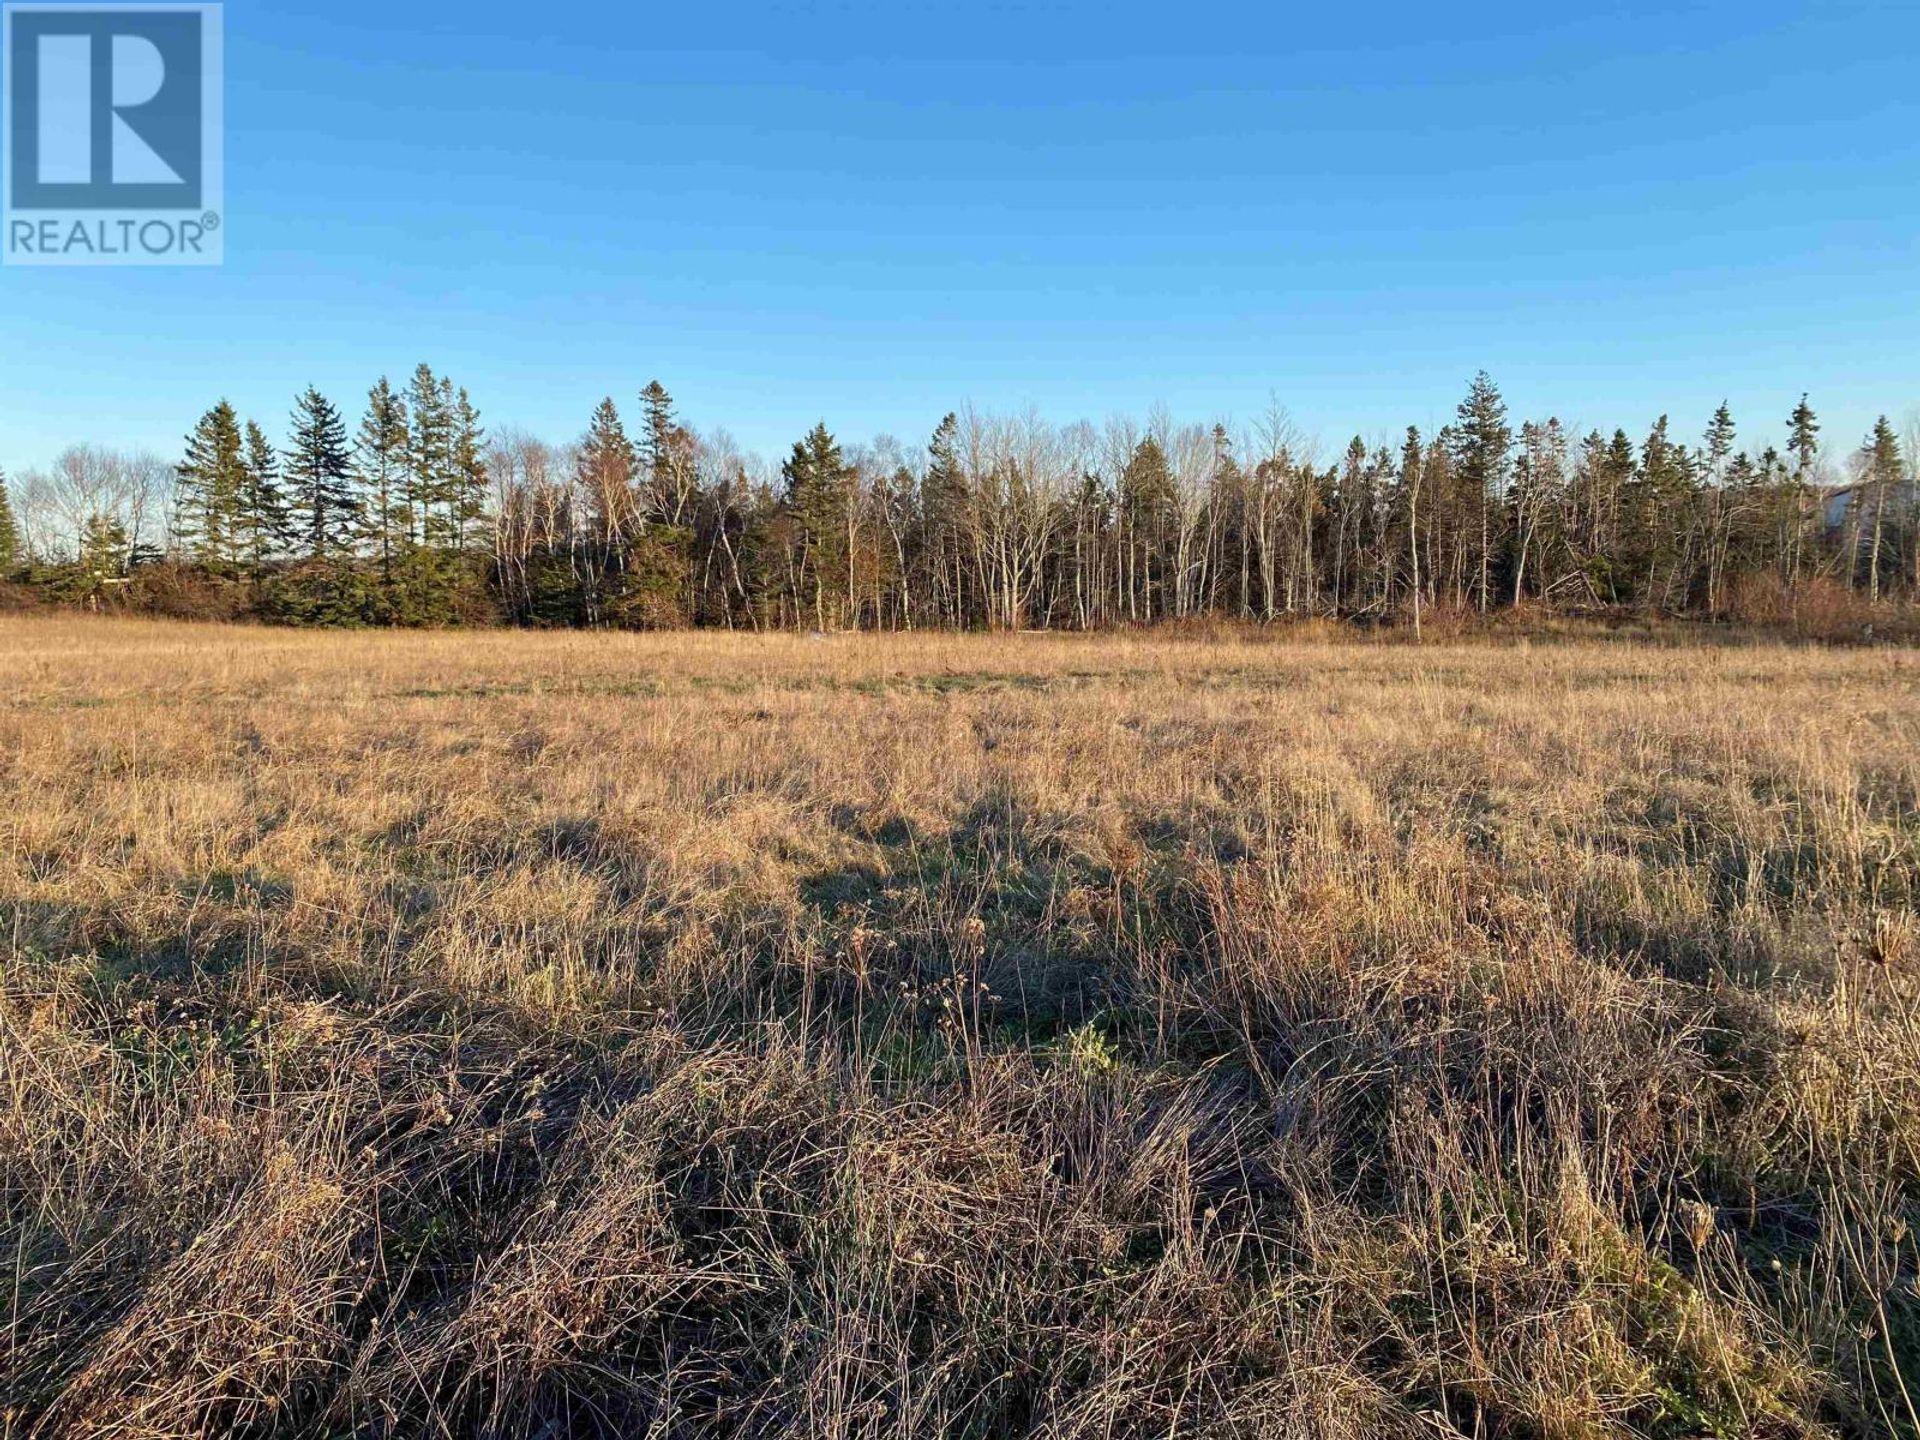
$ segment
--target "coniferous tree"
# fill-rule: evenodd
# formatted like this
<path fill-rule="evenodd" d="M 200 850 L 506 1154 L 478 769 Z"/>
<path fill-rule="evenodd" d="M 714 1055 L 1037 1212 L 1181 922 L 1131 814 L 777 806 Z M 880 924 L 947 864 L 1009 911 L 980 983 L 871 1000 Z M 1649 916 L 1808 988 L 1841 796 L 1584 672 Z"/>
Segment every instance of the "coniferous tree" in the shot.
<path fill-rule="evenodd" d="M 1670 610 L 1685 599 L 1681 575 L 1686 563 L 1685 547 L 1693 503 L 1694 472 L 1686 448 L 1671 441 L 1668 417 L 1662 414 L 1642 445 L 1639 465 L 1626 489 L 1626 533 L 1630 547 L 1628 555 L 1635 598 L 1641 603 Z"/>
<path fill-rule="evenodd" d="M 958 418 L 949 412 L 936 428 L 928 446 L 928 462 L 921 490 L 925 544 L 934 581 L 935 603 L 943 622 L 960 628 L 968 623 L 969 613 L 965 574 L 964 528 L 967 487 L 958 449 Z"/>
<path fill-rule="evenodd" d="M 11 574 L 20 563 L 22 546 L 19 528 L 11 503 L 4 471 L 0 471 L 0 580 Z"/>
<path fill-rule="evenodd" d="M 1503 397 L 1484 369 L 1475 376 L 1468 394 L 1458 407 L 1452 438 L 1451 457 L 1456 478 L 1479 531 L 1477 550 L 1477 589 L 1479 609 L 1488 608 L 1493 548 L 1492 519 L 1504 496 L 1513 438 Z"/>
<path fill-rule="evenodd" d="M 1881 414 L 1862 448 L 1862 492 L 1856 503 L 1865 506 L 1868 513 L 1860 528 L 1867 532 L 1867 564 L 1869 597 L 1877 603 L 1881 595 L 1883 550 L 1894 492 L 1902 477 L 1903 465 L 1899 441 L 1886 416 Z"/>
<path fill-rule="evenodd" d="M 369 390 L 368 403 L 356 440 L 356 471 L 363 500 L 361 511 L 361 539 L 377 563 L 382 586 L 390 588 L 394 584 L 395 565 L 411 544 L 415 520 L 407 502 L 410 437 L 406 404 L 384 376 Z"/>
<path fill-rule="evenodd" d="M 1218 589 L 1227 596 L 1234 615 L 1245 619 L 1251 614 L 1251 534 L 1245 518 L 1248 501 L 1248 478 L 1234 451 L 1233 440 L 1223 424 L 1216 424 L 1212 433 L 1215 447 L 1214 502 L 1221 560 Z M 1229 560 L 1233 566 L 1230 576 L 1227 570 Z"/>
<path fill-rule="evenodd" d="M 652 379 L 642 391 L 640 397 L 643 413 L 643 429 L 639 449 L 640 457 L 650 476 L 657 476 L 667 463 L 672 446 L 674 427 L 671 396 L 658 379 Z"/>
<path fill-rule="evenodd" d="M 1739 453 L 1731 409 L 1720 403 L 1696 446 L 1675 442 L 1663 416 L 1637 448 L 1620 429 L 1572 444 L 1556 420 L 1508 424 L 1505 402 L 1483 373 L 1438 436 L 1410 431 L 1399 459 L 1356 438 L 1331 467 L 1306 464 L 1281 415 L 1261 429 L 1263 449 L 1243 467 L 1223 426 L 1051 427 L 1036 420 L 945 416 L 917 464 L 887 439 L 845 454 L 823 425 L 794 445 L 780 485 L 676 422 L 671 397 L 656 380 L 640 394 L 644 421 L 631 441 L 608 400 L 571 458 L 523 435 L 488 442 L 471 396 L 422 364 L 404 397 L 384 380 L 374 388 L 348 464 L 340 419 L 317 390 L 299 396 L 291 446 L 282 454 L 223 402 L 199 419 L 178 469 L 176 555 L 217 577 L 248 577 L 255 613 L 306 623 L 462 623 L 504 613 L 523 623 L 1084 627 L 1209 613 L 1254 618 L 1320 614 L 1406 617 L 1418 632 L 1427 609 L 1525 601 L 1642 605 L 1668 614 L 1807 615 L 1799 600 L 1814 577 L 1838 576 L 1876 600 L 1911 592 L 1920 574 L 1920 502 L 1905 446 L 1883 419 L 1853 455 L 1849 486 L 1815 493 L 1830 474 L 1807 398 L 1794 409 L 1785 453 Z M 135 530 L 151 479 L 107 453 L 80 446 L 34 495 L 61 515 L 51 532 L 87 558 L 57 568 L 62 592 L 92 601 L 129 577 L 144 553 L 114 537 Z M 21 560 L 22 539 L 0 482 L 0 570 Z M 290 551 L 322 563 L 278 565 Z"/>
<path fill-rule="evenodd" d="M 390 591 L 391 619 L 398 623 L 416 625 L 452 623 L 460 610 L 463 572 L 458 552 L 466 522 L 465 483 L 458 397 L 451 382 L 423 363 L 417 366 L 408 388 L 404 411 L 412 426 L 404 452 L 406 461 L 401 510 L 409 527 L 393 561 L 397 579 Z"/>
<path fill-rule="evenodd" d="M 639 456 L 610 397 L 598 406 L 576 457 L 576 475 L 592 516 L 599 554 L 584 597 L 588 623 L 652 628 L 677 622 L 683 617 L 689 571 L 684 551 L 653 522 L 652 509 Z"/>
<path fill-rule="evenodd" d="M 1606 598 L 1612 604 L 1632 601 L 1634 574 L 1639 556 L 1635 547 L 1639 534 L 1632 493 L 1639 473 L 1634 446 L 1624 429 L 1617 426 L 1602 456 L 1603 493 L 1606 498 L 1607 516 L 1599 551 L 1607 583 Z"/>
<path fill-rule="evenodd" d="M 1794 457 L 1793 478 L 1804 486 L 1814 484 L 1817 478 L 1818 438 L 1820 426 L 1808 400 L 1804 393 L 1789 419 L 1788 451 Z"/>
<path fill-rule="evenodd" d="M 852 476 L 837 442 L 822 421 L 798 443 L 782 468 L 786 487 L 784 509 L 793 526 L 790 556 L 789 585 L 796 609 L 810 602 L 815 629 L 827 628 L 826 594 L 830 585 L 836 594 L 844 591 L 850 557 L 845 535 L 845 518 Z"/>
<path fill-rule="evenodd" d="M 1166 573 L 1169 563 L 1167 541 L 1175 520 L 1176 495 L 1165 449 L 1151 434 L 1137 443 L 1121 476 L 1119 499 L 1125 549 L 1122 558 L 1130 619 L 1152 620 L 1168 613 Z"/>
<path fill-rule="evenodd" d="M 1372 507 L 1370 453 L 1362 436 L 1352 436 L 1337 471 L 1328 472 L 1334 481 L 1328 504 L 1334 531 L 1330 555 L 1329 595 L 1334 616 L 1341 616 L 1353 602 L 1354 581 L 1353 568 L 1362 559 L 1366 522 Z"/>
<path fill-rule="evenodd" d="M 1775 448 L 1769 445 L 1754 464 L 1750 478 L 1751 508 L 1754 518 L 1746 543 L 1750 563 L 1756 571 L 1771 568 L 1781 585 L 1791 590 L 1803 577 L 1810 527 L 1817 518 L 1817 508 L 1807 505 L 1806 487 L 1795 478 L 1791 467 Z"/>
<path fill-rule="evenodd" d="M 1595 604 L 1615 604 L 1630 598 L 1630 566 L 1622 563 L 1623 510 L 1637 471 L 1634 447 L 1624 430 L 1616 429 L 1610 441 L 1596 429 L 1585 436 L 1571 482 L 1566 526 L 1572 571 L 1586 600 Z"/>
<path fill-rule="evenodd" d="M 292 538 L 292 522 L 280 481 L 279 457 L 259 425 L 250 420 L 245 424 L 242 491 L 237 537 L 241 560 L 256 578 L 266 570 L 269 560 L 288 546 Z"/>
<path fill-rule="evenodd" d="M 291 491 L 290 505 L 299 541 L 310 560 L 337 559 L 349 550 L 356 530 L 358 509 L 351 484 L 351 461 L 345 426 L 337 408 L 312 385 L 296 399 L 286 469 Z"/>
<path fill-rule="evenodd" d="M 1535 577 L 1534 593 L 1542 595 L 1548 592 L 1547 558 L 1562 542 L 1560 521 L 1566 503 L 1568 439 L 1559 419 L 1551 417 L 1544 425 L 1529 421 L 1522 424 L 1519 454 L 1514 464 L 1508 504 L 1508 521 L 1512 600 L 1516 606 L 1525 597 L 1530 573 Z"/>
<path fill-rule="evenodd" d="M 1724 400 L 1716 410 L 1705 436 L 1705 451 L 1708 483 L 1718 486 L 1724 482 L 1725 469 L 1732 455 L 1737 433 L 1729 405 Z"/>
<path fill-rule="evenodd" d="M 449 502 L 452 513 L 452 549 L 463 554 L 472 542 L 477 523 L 485 516 L 488 484 L 485 431 L 480 424 L 480 416 L 464 387 L 455 393 L 450 413 L 452 421 L 449 473 Z"/>
<path fill-rule="evenodd" d="M 95 607 L 113 585 L 125 577 L 131 560 L 132 542 L 126 525 L 119 517 L 96 512 L 86 518 L 79 536 L 75 585 L 76 596 L 90 607 Z"/>
<path fill-rule="evenodd" d="M 643 423 L 637 450 L 651 518 L 669 525 L 679 525 L 684 517 L 689 467 L 685 463 L 685 435 L 674 421 L 671 395 L 656 378 L 640 393 Z"/>
<path fill-rule="evenodd" d="M 609 569 L 623 569 L 626 546 L 642 519 L 635 484 L 638 457 L 614 402 L 609 396 L 597 407 L 576 456 L 576 473 L 594 515 L 599 541 Z"/>
<path fill-rule="evenodd" d="M 1422 586 L 1419 520 L 1419 504 L 1422 480 L 1424 449 L 1418 427 L 1408 426 L 1401 453 L 1398 478 L 1407 523 L 1409 584 L 1412 597 L 1415 637 L 1421 638 Z"/>
<path fill-rule="evenodd" d="M 184 458 L 176 468 L 175 541 L 184 559 L 217 574 L 230 572 L 242 558 L 243 500 L 247 487 L 242 431 L 233 406 L 224 399 L 203 415 L 187 438 Z"/>
<path fill-rule="evenodd" d="M 672 397 L 656 378 L 641 393 L 644 425 L 638 446 L 648 517 L 655 527 L 649 530 L 647 548 L 657 581 L 670 572 L 683 575 L 688 589 L 680 598 L 680 607 L 690 614 L 695 606 L 694 586 L 695 576 L 690 553 L 696 537 L 698 476 L 692 436 L 674 420 Z"/>
<path fill-rule="evenodd" d="M 451 542 L 449 504 L 454 488 L 454 420 L 450 387 L 435 377 L 430 367 L 424 362 L 417 367 L 407 397 L 412 423 L 409 451 L 407 509 L 415 529 L 410 540 L 429 549 L 444 548 Z"/>
<path fill-rule="evenodd" d="M 1751 466 L 1743 467 L 1739 485 L 1733 479 L 1734 454 L 1737 432 L 1729 405 L 1723 400 L 1710 422 L 1702 452 L 1704 493 L 1703 529 L 1706 609 L 1709 614 L 1720 614 L 1724 577 L 1730 564 L 1735 531 L 1739 522 L 1739 509 L 1746 496 L 1746 479 L 1751 475 Z"/>

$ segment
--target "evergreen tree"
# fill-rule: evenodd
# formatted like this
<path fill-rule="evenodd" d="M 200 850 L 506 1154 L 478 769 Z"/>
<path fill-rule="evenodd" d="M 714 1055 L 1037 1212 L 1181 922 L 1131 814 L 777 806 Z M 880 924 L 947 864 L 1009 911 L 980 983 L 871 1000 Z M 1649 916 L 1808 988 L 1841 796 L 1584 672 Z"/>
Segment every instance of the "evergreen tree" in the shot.
<path fill-rule="evenodd" d="M 485 515 L 489 479 L 486 456 L 485 432 L 480 423 L 480 417 L 465 388 L 460 388 L 454 397 L 450 412 L 452 422 L 449 472 L 452 546 L 456 552 L 465 552 L 476 525 Z"/>
<path fill-rule="evenodd" d="M 637 457 L 614 401 L 609 397 L 602 400 L 592 416 L 587 433 L 575 454 L 576 481 L 586 497 L 604 567 L 613 572 L 624 568 L 628 547 L 642 520 L 635 485 Z"/>
<path fill-rule="evenodd" d="M 674 421 L 671 396 L 656 378 L 640 394 L 644 426 L 637 448 L 651 517 L 668 524 L 679 524 L 683 507 L 684 489 L 682 481 L 683 435 Z"/>
<path fill-rule="evenodd" d="M 334 559 L 349 549 L 355 532 L 358 510 L 350 481 L 351 465 L 344 423 L 336 406 L 311 385 L 296 400 L 292 420 L 292 434 L 287 459 L 287 475 L 292 488 L 291 507 L 297 531 L 309 559 Z"/>
<path fill-rule="evenodd" d="M 1423 595 L 1423 580 L 1421 570 L 1419 503 L 1421 494 L 1425 448 L 1418 427 L 1408 426 L 1402 447 L 1398 475 L 1398 485 L 1405 514 L 1409 564 L 1409 586 L 1412 598 L 1416 640 L 1420 638 Z"/>
<path fill-rule="evenodd" d="M 369 552 L 377 559 L 382 585 L 392 586 L 396 562 L 410 544 L 415 520 L 407 502 L 410 437 L 406 404 L 384 376 L 371 388 L 356 442 L 356 472 L 362 494 L 361 537 Z"/>
<path fill-rule="evenodd" d="M 969 621 L 963 540 L 968 489 L 958 450 L 958 419 L 949 412 L 937 427 L 928 445 L 928 464 L 921 488 L 922 516 L 928 560 L 934 579 L 935 601 L 940 617 L 947 623 L 961 627 Z"/>
<path fill-rule="evenodd" d="M 408 403 L 412 420 L 406 508 L 415 528 L 409 539 L 430 548 L 448 546 L 452 537 L 449 509 L 454 490 L 454 420 L 450 387 L 435 377 L 429 365 L 419 364 L 409 388 Z"/>
<path fill-rule="evenodd" d="M 1812 484 L 1816 477 L 1819 423 L 1805 393 L 1789 418 L 1788 450 L 1794 457 L 1793 478 L 1801 484 Z"/>
<path fill-rule="evenodd" d="M 1636 477 L 1636 453 L 1632 442 L 1624 430 L 1616 428 L 1610 441 L 1595 429 L 1583 441 L 1569 500 L 1568 527 L 1580 577 L 1588 599 L 1597 604 L 1620 603 L 1630 597 L 1633 565 L 1623 562 L 1624 534 L 1632 528 L 1625 512 Z"/>
<path fill-rule="evenodd" d="M 1508 542 L 1512 601 L 1517 606 L 1526 595 L 1529 573 L 1540 574 L 1547 554 L 1558 547 L 1559 519 L 1565 508 L 1567 437 L 1559 419 L 1551 418 L 1543 425 L 1528 421 L 1521 426 L 1520 449 L 1514 465 L 1508 505 Z"/>
<path fill-rule="evenodd" d="M 1702 453 L 1703 480 L 1706 488 L 1703 498 L 1701 523 L 1705 566 L 1705 597 L 1708 614 L 1718 614 L 1721 610 L 1723 578 L 1730 562 L 1739 508 L 1744 501 L 1751 473 L 1750 463 L 1743 467 L 1739 481 L 1735 482 L 1733 448 L 1738 436 L 1728 404 L 1723 400 L 1715 413 L 1704 438 Z"/>
<path fill-rule="evenodd" d="M 112 584 L 126 575 L 131 557 L 131 540 L 125 524 L 116 517 L 95 512 L 87 517 L 80 531 L 77 561 L 76 595 L 90 607 L 95 607 Z"/>
<path fill-rule="evenodd" d="M 655 380 L 639 395 L 644 419 L 631 440 L 608 399 L 571 457 L 527 437 L 489 442 L 471 396 L 422 364 L 403 393 L 380 381 L 350 448 L 334 407 L 313 388 L 299 396 L 284 452 L 223 401 L 197 420 L 177 469 L 176 554 L 215 576 L 247 576 L 254 614 L 307 623 L 473 623 L 503 612 L 527 623 L 795 625 L 1093 625 L 1192 614 L 1408 614 L 1418 632 L 1425 606 L 1490 606 L 1494 597 L 1742 616 L 1799 615 L 1797 588 L 1812 576 L 1839 576 L 1880 601 L 1920 583 L 1920 501 L 1907 448 L 1883 417 L 1851 457 L 1850 485 L 1820 502 L 1813 489 L 1834 471 L 1806 396 L 1793 411 L 1785 453 L 1736 453 L 1737 429 L 1724 401 L 1694 444 L 1676 442 L 1663 416 L 1637 447 L 1623 430 L 1593 432 L 1576 446 L 1557 421 L 1519 423 L 1484 372 L 1437 436 L 1409 429 L 1401 456 L 1356 439 L 1329 468 L 1301 463 L 1281 416 L 1244 470 L 1225 431 L 1155 421 L 1152 433 L 944 417 L 916 466 L 891 441 L 875 443 L 870 475 L 819 424 L 792 448 L 779 485 L 676 423 L 671 395 Z M 48 587 L 88 601 L 113 592 L 152 552 L 132 543 L 153 478 L 137 458 L 75 446 L 33 497 L 56 508 L 67 553 L 78 540 L 82 559 L 36 572 Z M 0 574 L 23 564 L 24 537 L 0 478 Z"/>
<path fill-rule="evenodd" d="M 790 583 L 797 606 L 810 596 L 815 628 L 827 628 L 825 596 L 830 583 L 839 594 L 847 577 L 850 558 L 845 529 L 852 474 L 834 437 L 822 421 L 796 446 L 782 468 L 785 485 L 784 509 L 794 528 Z"/>
<path fill-rule="evenodd" d="M 1723 483 L 1736 438 L 1736 430 L 1728 403 L 1723 400 L 1714 415 L 1706 433 L 1704 451 L 1707 464 L 1707 481 L 1716 486 Z"/>
<path fill-rule="evenodd" d="M 1488 607 L 1491 559 L 1495 538 L 1492 533 L 1492 517 L 1504 493 L 1513 438 L 1503 397 L 1484 369 L 1476 374 L 1468 394 L 1458 407 L 1450 455 L 1460 489 L 1476 510 L 1479 530 L 1477 599 L 1483 612 Z"/>
<path fill-rule="evenodd" d="M 1125 539 L 1122 553 L 1123 583 L 1130 619 L 1153 619 L 1168 612 L 1170 604 L 1166 581 L 1170 560 L 1168 538 L 1176 521 L 1177 502 L 1171 469 L 1164 449 L 1156 438 L 1149 435 L 1136 445 L 1121 476 L 1119 491 L 1120 518 Z"/>
<path fill-rule="evenodd" d="M 1242 618 L 1251 615 L 1252 538 L 1246 518 L 1248 495 L 1248 478 L 1234 451 L 1232 440 L 1224 424 L 1216 423 L 1213 430 L 1215 456 L 1211 503 L 1218 532 L 1220 563 L 1216 591 L 1231 596 L 1232 613 Z M 1226 569 L 1229 558 L 1235 562 L 1231 576 Z"/>
<path fill-rule="evenodd" d="M 1338 470 L 1328 472 L 1334 483 L 1329 498 L 1334 523 L 1329 594 L 1336 619 L 1352 602 L 1358 602 L 1356 566 L 1362 561 L 1373 504 L 1371 455 L 1364 439 L 1357 434 L 1351 438 Z"/>
<path fill-rule="evenodd" d="M 404 458 L 401 501 L 388 518 L 405 521 L 406 531 L 389 545 L 390 569 L 397 579 L 387 590 L 388 618 L 404 625 L 451 624 L 480 612 L 484 601 L 476 589 L 479 573 L 461 554 L 475 521 L 483 512 L 487 478 L 483 432 L 469 396 L 423 363 L 416 367 L 403 405 L 396 399 L 379 406 L 384 418 L 373 427 L 392 431 L 378 442 L 390 464 Z M 400 445 L 399 428 L 410 424 L 404 446 Z"/>
<path fill-rule="evenodd" d="M 242 557 L 243 503 L 247 481 L 241 429 L 234 407 L 224 399 L 203 415 L 187 438 L 184 458 L 176 468 L 175 538 L 184 559 L 219 574 L 230 571 Z"/>
<path fill-rule="evenodd" d="M 11 574 L 20 563 L 22 546 L 18 525 L 10 500 L 4 471 L 0 471 L 0 580 Z"/>
<path fill-rule="evenodd" d="M 1867 513 L 1859 526 L 1867 535 L 1868 586 L 1870 598 L 1877 602 L 1881 593 L 1883 551 L 1890 515 L 1891 498 L 1902 478 L 1903 462 L 1899 441 L 1886 416 L 1881 414 L 1862 448 L 1862 492 L 1857 503 L 1866 507 Z"/>
<path fill-rule="evenodd" d="M 279 457 L 259 426 L 249 419 L 245 426 L 245 449 L 238 540 L 242 559 L 256 577 L 265 571 L 268 561 L 288 546 L 292 538 L 292 522 L 280 484 Z"/>
<path fill-rule="evenodd" d="M 657 475 L 667 462 L 670 453 L 674 428 L 671 396 L 658 380 L 654 378 L 641 393 L 644 425 L 639 456 L 651 475 Z"/>
<path fill-rule="evenodd" d="M 597 475 L 608 517 L 617 517 L 617 527 L 609 533 L 612 543 L 600 617 L 606 623 L 628 628 L 659 628 L 686 623 L 693 602 L 692 531 L 665 522 L 610 400 L 597 415 L 582 466 Z M 730 499 L 722 495 L 717 504 L 717 524 L 708 531 L 710 539 L 725 538 Z"/>
<path fill-rule="evenodd" d="M 1623 560 L 1639 603 L 1671 609 L 1685 603 L 1684 548 L 1691 531 L 1694 473 L 1687 450 L 1671 440 L 1668 416 L 1661 415 L 1643 443 L 1638 466 L 1623 484 L 1622 524 Z"/>
<path fill-rule="evenodd" d="M 1769 445 L 1762 453 L 1753 472 L 1751 487 L 1755 517 L 1754 533 L 1748 537 L 1750 559 L 1756 571 L 1770 563 L 1781 583 L 1790 587 L 1800 581 L 1805 571 L 1812 527 L 1818 520 L 1818 507 L 1807 505 L 1806 487 L 1794 477 L 1793 470 L 1776 449 Z"/>

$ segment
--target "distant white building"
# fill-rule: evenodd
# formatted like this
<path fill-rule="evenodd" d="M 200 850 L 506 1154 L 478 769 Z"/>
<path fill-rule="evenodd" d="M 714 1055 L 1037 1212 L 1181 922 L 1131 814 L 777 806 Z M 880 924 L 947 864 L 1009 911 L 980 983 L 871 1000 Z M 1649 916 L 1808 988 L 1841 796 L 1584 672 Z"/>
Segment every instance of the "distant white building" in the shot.
<path fill-rule="evenodd" d="M 1865 487 L 1857 484 L 1822 487 L 1819 493 L 1825 527 L 1832 533 L 1845 528 L 1852 516 L 1854 509 L 1860 502 Z"/>
<path fill-rule="evenodd" d="M 1872 494 L 1872 486 L 1857 482 L 1848 484 L 1819 487 L 1818 494 L 1824 524 L 1829 533 L 1837 533 L 1850 527 L 1856 520 L 1871 521 L 1871 515 L 1859 513 Z M 1909 481 L 1889 486 L 1885 499 L 1885 518 L 1889 523 L 1911 512 L 1914 504 L 1913 481 Z"/>

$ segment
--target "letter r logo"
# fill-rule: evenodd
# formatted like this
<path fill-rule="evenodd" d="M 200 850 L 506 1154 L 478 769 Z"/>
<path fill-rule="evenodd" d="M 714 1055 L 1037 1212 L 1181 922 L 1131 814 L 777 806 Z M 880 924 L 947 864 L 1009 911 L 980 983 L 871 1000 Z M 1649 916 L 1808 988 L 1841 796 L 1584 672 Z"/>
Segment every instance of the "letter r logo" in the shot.
<path fill-rule="evenodd" d="M 204 17 L 199 8 L 110 8 L 16 5 L 7 14 L 7 110 L 11 210 L 199 210 L 203 204 Z"/>

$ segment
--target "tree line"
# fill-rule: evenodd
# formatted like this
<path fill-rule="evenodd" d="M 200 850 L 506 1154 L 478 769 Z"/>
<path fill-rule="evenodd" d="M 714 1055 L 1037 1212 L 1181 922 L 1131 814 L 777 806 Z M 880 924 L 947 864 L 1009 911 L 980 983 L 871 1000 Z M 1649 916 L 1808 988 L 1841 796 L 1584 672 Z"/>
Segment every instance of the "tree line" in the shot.
<path fill-rule="evenodd" d="M 1248 428 L 1174 423 L 1167 415 L 1058 426 L 1030 415 L 948 414 L 923 444 L 843 445 L 823 422 L 797 441 L 777 468 L 683 424 L 658 380 L 640 392 L 631 425 L 612 398 L 600 402 L 579 441 L 558 447 L 513 430 L 490 435 L 466 390 L 422 363 L 404 387 L 375 383 L 355 426 L 314 387 L 298 395 L 280 441 L 221 400 L 194 424 L 175 463 L 77 445 L 11 489 L 0 473 L 0 573 L 15 590 L 71 602 L 310 624 L 789 628 L 1083 628 L 1212 617 L 1264 622 L 1300 616 L 1397 623 L 1532 604 L 1715 616 L 1824 585 L 1878 604 L 1920 592 L 1920 444 L 1881 418 L 1859 444 L 1832 454 L 1805 396 L 1787 418 L 1781 444 L 1744 445 L 1724 403 L 1694 440 L 1659 418 L 1638 441 L 1621 429 L 1574 434 L 1556 418 L 1514 424 L 1492 379 L 1476 376 L 1450 424 L 1323 454 L 1276 409 Z"/>

